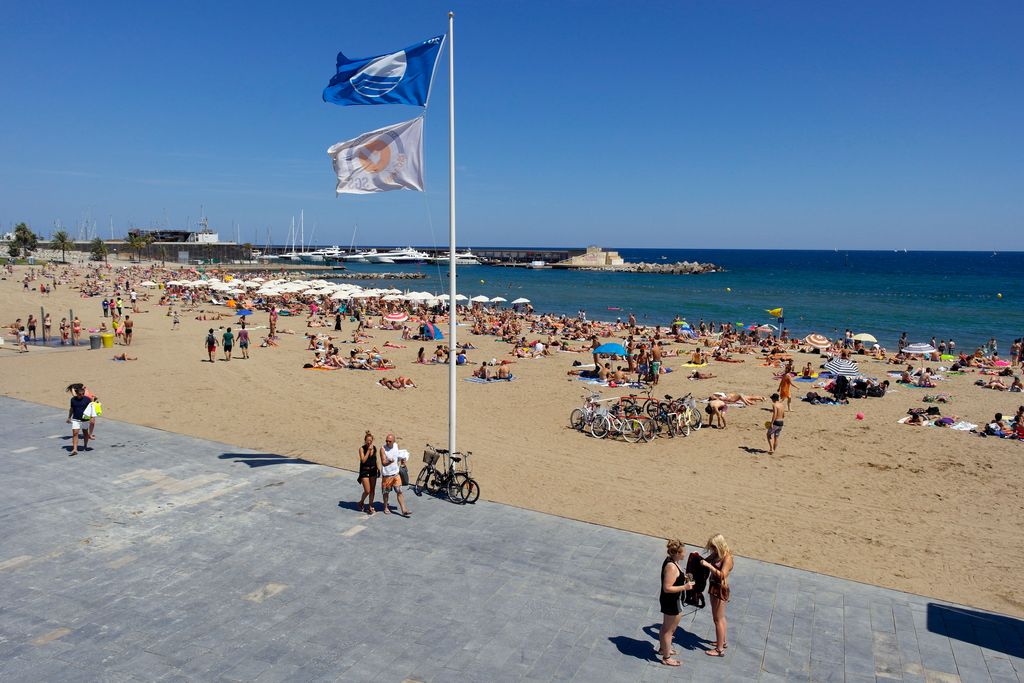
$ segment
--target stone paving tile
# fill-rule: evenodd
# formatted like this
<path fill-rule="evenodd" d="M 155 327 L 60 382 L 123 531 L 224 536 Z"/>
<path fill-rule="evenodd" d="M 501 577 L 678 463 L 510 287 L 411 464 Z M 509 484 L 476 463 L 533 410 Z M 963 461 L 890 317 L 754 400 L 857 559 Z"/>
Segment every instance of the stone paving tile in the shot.
<path fill-rule="evenodd" d="M 0 397 L 0 438 L 11 447 L 0 461 L 5 494 L 0 519 L 0 681 L 487 681 L 831 681 L 1014 682 L 1024 681 L 1024 621 L 740 557 L 733 578 L 728 656 L 722 660 L 702 655 L 715 636 L 709 609 L 685 613 L 674 642 L 685 665 L 677 670 L 660 665 L 654 656 L 661 617 L 655 601 L 662 540 L 490 503 L 456 507 L 443 500 L 407 495 L 415 517 L 362 516 L 351 509 L 359 490 L 350 473 L 214 442 L 103 420 L 96 449 L 70 460 L 49 435 L 64 430 L 61 411 Z"/>

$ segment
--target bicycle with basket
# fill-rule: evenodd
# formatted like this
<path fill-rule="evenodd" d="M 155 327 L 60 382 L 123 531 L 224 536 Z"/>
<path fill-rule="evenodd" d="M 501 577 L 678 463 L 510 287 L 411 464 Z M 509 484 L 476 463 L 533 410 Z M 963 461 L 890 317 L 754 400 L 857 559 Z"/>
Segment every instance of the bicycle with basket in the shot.
<path fill-rule="evenodd" d="M 450 501 L 457 504 L 473 504 L 478 500 L 480 493 L 479 483 L 471 476 L 470 461 L 471 451 L 449 453 L 448 449 L 436 448 L 427 443 L 423 456 L 424 465 L 417 477 L 414 487 L 414 493 L 419 497 L 424 491 L 434 496 L 444 492 Z"/>

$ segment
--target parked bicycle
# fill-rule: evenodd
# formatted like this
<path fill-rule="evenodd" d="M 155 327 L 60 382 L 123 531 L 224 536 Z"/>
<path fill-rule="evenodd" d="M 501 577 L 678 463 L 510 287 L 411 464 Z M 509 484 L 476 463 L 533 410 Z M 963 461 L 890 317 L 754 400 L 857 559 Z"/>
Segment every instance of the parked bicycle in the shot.
<path fill-rule="evenodd" d="M 475 503 L 481 494 L 479 484 L 471 477 L 469 459 L 472 451 L 449 453 L 448 449 L 437 449 L 427 443 L 423 456 L 424 465 L 417 477 L 414 487 L 414 493 L 418 496 L 425 492 L 435 495 L 444 492 L 451 501 L 458 504 Z"/>

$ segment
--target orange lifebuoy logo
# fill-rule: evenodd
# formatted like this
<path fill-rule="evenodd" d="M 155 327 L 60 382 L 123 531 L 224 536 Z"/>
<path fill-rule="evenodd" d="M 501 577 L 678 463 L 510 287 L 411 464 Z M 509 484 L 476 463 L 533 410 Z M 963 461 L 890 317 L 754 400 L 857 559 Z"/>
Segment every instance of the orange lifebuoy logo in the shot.
<path fill-rule="evenodd" d="M 382 139 L 378 139 L 370 142 L 366 145 L 358 150 L 356 156 L 364 171 L 371 173 L 378 173 L 385 169 L 389 165 L 391 157 L 390 146 L 388 142 Z"/>

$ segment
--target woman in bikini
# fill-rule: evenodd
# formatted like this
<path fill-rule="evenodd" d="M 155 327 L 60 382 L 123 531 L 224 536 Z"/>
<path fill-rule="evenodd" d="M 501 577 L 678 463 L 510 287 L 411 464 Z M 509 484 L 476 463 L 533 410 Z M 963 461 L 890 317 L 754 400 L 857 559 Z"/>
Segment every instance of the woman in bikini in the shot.
<path fill-rule="evenodd" d="M 709 592 L 716 635 L 715 647 L 705 652 L 708 656 L 725 657 L 725 650 L 728 646 L 727 637 L 727 621 L 725 615 L 725 607 L 730 598 L 730 590 L 728 577 L 733 568 L 733 556 L 724 538 L 720 533 L 708 539 L 705 549 L 712 553 L 702 561 L 702 565 L 709 570 Z"/>
<path fill-rule="evenodd" d="M 370 431 L 366 431 L 363 444 L 358 451 L 359 462 L 358 479 L 363 489 L 358 505 L 361 512 L 365 511 L 370 515 L 374 515 L 374 500 L 377 480 L 379 473 L 377 454 L 377 448 L 373 445 L 374 437 Z M 368 504 L 364 506 L 364 502 L 368 497 Z"/>
<path fill-rule="evenodd" d="M 663 562 L 661 571 L 660 608 L 664 616 L 659 637 L 659 656 L 664 665 L 675 667 L 680 666 L 681 662 L 673 657 L 677 652 L 671 647 L 674 634 L 680 622 L 682 609 L 681 599 L 684 591 L 692 589 L 694 584 L 687 581 L 687 577 L 678 563 L 685 557 L 685 544 L 677 539 L 667 540 L 667 556 Z"/>

